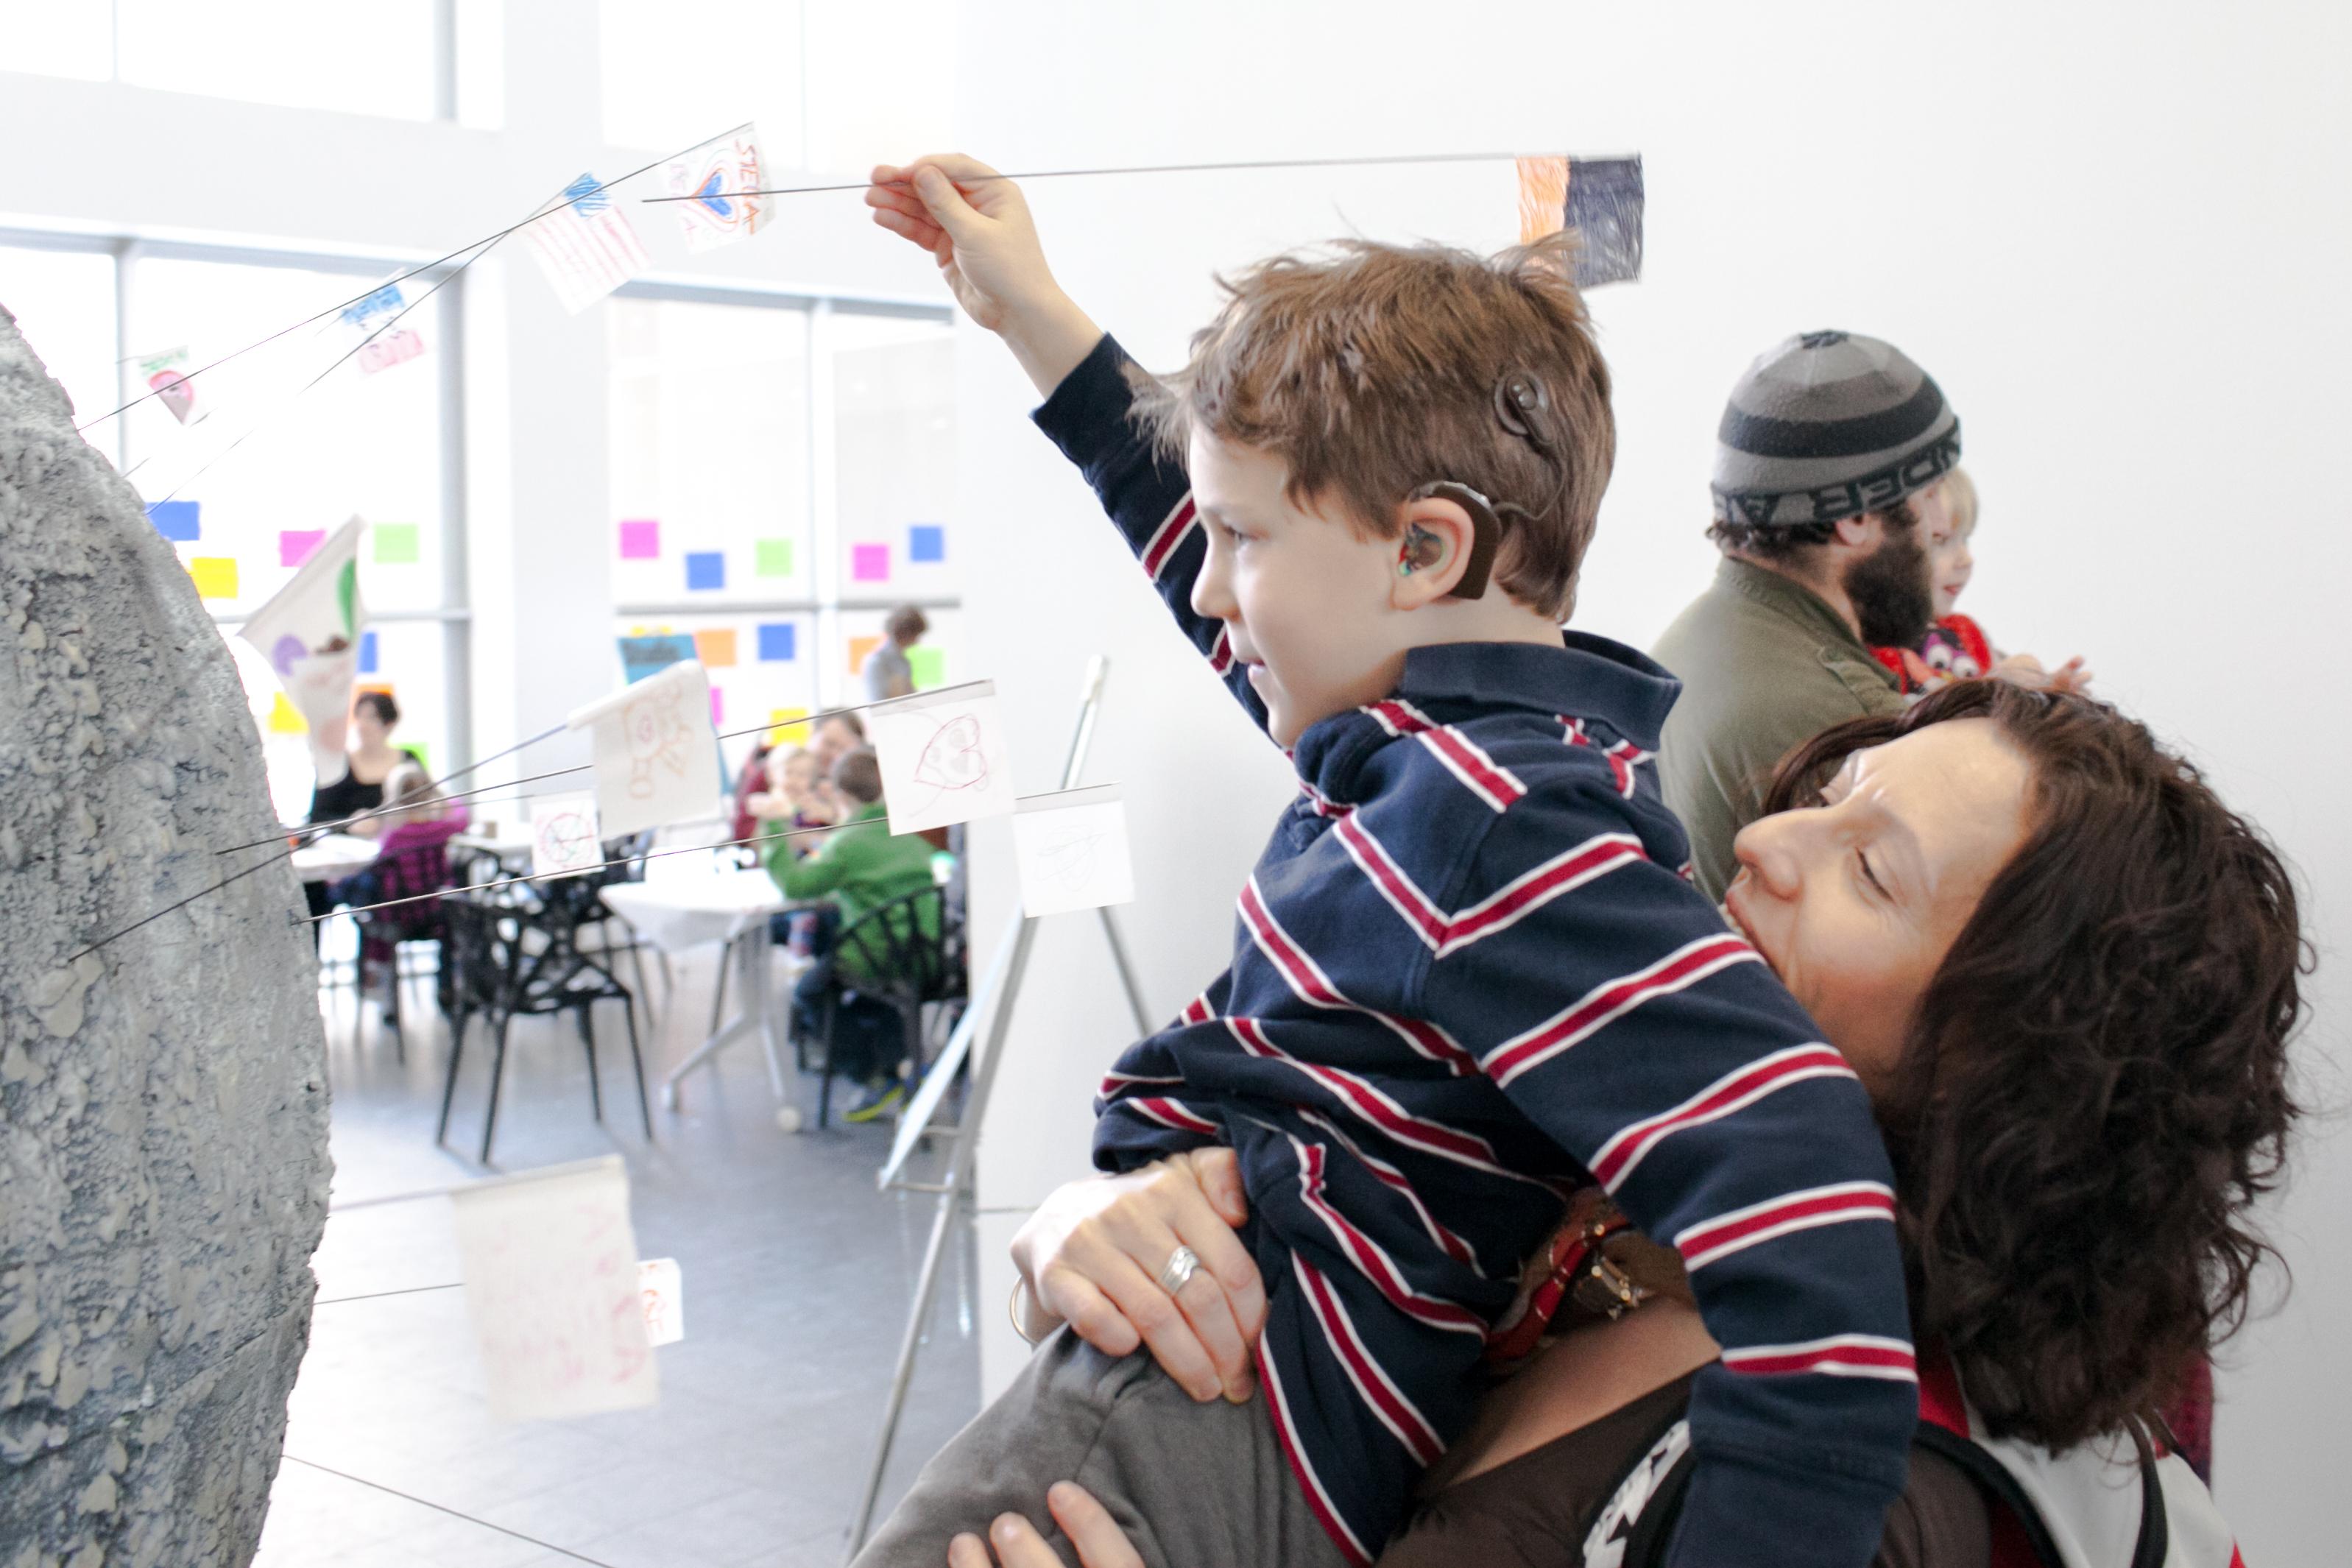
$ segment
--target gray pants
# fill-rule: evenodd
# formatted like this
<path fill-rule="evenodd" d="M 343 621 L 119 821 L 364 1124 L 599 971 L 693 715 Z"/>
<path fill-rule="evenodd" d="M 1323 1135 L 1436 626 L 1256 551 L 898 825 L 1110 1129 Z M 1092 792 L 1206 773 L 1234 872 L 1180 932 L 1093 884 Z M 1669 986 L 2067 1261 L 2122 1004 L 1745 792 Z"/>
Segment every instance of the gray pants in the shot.
<path fill-rule="evenodd" d="M 1315 1520 L 1291 1473 L 1260 1392 L 1247 1405 L 1195 1402 L 1142 1352 L 1114 1361 L 1065 1329 L 1045 1341 L 1011 1387 L 926 1465 L 905 1499 L 853 1563 L 851 1568 L 944 1568 L 949 1541 L 960 1531 L 982 1534 L 997 1514 L 1017 1510 L 1040 1528 L 1071 1568 L 1078 1568 L 1076 1552 L 1045 1510 L 1045 1494 L 1055 1481 L 1074 1480 L 1097 1499 L 1125 1530 L 1150 1568 L 1345 1568 L 1346 1560 Z"/>

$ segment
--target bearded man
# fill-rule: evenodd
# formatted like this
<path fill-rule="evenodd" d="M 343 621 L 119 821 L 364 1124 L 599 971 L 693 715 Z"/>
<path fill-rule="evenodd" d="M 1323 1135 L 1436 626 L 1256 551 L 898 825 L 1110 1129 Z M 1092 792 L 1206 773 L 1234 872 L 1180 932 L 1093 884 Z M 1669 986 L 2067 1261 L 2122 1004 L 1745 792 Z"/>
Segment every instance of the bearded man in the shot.
<path fill-rule="evenodd" d="M 1762 812 L 1762 789 L 1782 754 L 1834 722 L 1904 708 L 1895 676 L 1873 658 L 1872 647 L 1916 647 L 1934 618 L 1930 556 L 1949 520 L 1943 507 L 1914 503 L 1959 460 L 1958 422 L 1934 381 L 1890 343 L 1831 330 L 1795 336 L 1756 359 L 1734 387 L 1717 435 L 1710 535 L 1724 556 L 1713 584 L 1677 617 L 1651 651 L 1685 686 L 1662 731 L 1660 786 L 1691 837 L 1694 879 L 1717 900 L 1736 871 L 1730 847 L 1738 830 Z"/>

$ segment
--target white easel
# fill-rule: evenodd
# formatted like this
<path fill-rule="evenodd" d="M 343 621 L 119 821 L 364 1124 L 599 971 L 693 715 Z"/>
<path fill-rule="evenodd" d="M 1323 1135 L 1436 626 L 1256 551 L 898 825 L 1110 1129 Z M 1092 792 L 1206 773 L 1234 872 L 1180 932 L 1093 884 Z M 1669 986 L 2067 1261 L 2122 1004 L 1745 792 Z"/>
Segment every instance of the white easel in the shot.
<path fill-rule="evenodd" d="M 868 1476 L 850 1531 L 845 1561 L 856 1556 L 866 1541 L 954 1220 L 970 1201 L 978 1142 L 1038 922 L 1016 909 L 954 1032 L 902 1118 L 890 1156 L 877 1176 L 882 1188 L 937 1194 L 938 1203 Z M 1108 660 L 1098 654 L 1090 660 L 1082 688 L 1079 711 L 1059 789 L 1076 788 L 1099 708 Z M 961 1117 L 953 1128 L 931 1128 L 929 1121 L 967 1054 L 983 1015 L 990 1017 L 988 1033 Z M 1139 1036 L 1154 1032 L 1134 970 L 1110 907 L 1097 910 Z M 935 1184 L 904 1181 L 899 1174 L 911 1150 L 928 1135 L 950 1132 L 952 1143 L 943 1179 Z"/>

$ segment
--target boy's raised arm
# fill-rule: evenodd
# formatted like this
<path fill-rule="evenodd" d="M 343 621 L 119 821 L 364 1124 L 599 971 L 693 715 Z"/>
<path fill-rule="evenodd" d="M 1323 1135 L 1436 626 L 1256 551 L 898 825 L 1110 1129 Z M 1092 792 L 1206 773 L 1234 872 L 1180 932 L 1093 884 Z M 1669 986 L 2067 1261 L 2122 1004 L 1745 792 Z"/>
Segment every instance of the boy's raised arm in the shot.
<path fill-rule="evenodd" d="M 1190 596 L 1208 548 L 1191 503 L 1189 480 L 1181 464 L 1157 456 L 1130 422 L 1132 361 L 1061 289 L 1050 271 L 1019 186 L 973 160 L 952 154 L 925 158 L 908 167 L 878 166 L 865 197 L 877 225 L 930 251 L 959 301 L 976 322 L 1003 337 L 1045 400 L 1034 417 L 1043 430 L 1084 474 L 1190 641 L 1261 729 L 1267 721 L 1264 704 L 1230 653 L 1223 622 L 1193 611 Z"/>

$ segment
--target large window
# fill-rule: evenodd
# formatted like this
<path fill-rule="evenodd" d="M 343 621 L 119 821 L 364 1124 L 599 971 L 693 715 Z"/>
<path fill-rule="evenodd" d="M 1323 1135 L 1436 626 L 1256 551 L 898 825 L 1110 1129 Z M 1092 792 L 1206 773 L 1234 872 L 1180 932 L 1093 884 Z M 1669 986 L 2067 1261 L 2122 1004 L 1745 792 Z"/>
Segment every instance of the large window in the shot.
<path fill-rule="evenodd" d="M 913 660 L 919 687 L 956 679 L 960 629 L 954 496 L 953 331 L 944 311 L 635 286 L 608 304 L 614 574 L 619 635 L 690 634 L 711 677 L 722 730 L 768 723 L 783 734 L 812 710 L 864 699 L 863 666 L 894 605 L 922 606 L 932 626 Z M 728 742 L 730 764 L 740 765 L 754 739 Z"/>
<path fill-rule="evenodd" d="M 403 285 L 406 300 L 424 300 L 397 327 L 408 334 L 398 351 L 352 354 L 365 332 L 336 314 L 197 376 L 183 396 L 150 398 L 119 417 L 91 423 L 150 387 L 150 377 L 209 364 L 308 315 L 366 293 L 393 266 L 187 247 L 50 238 L 51 248 L 0 243 L 0 300 L 72 397 L 88 440 L 119 463 L 179 556 L 236 658 L 263 746 L 274 803 L 291 821 L 306 809 L 313 774 L 302 725 L 265 660 L 234 636 L 245 618 L 288 582 L 306 556 L 351 515 L 371 524 L 360 552 L 361 586 L 371 621 L 360 645 L 358 685 L 391 691 L 404 711 L 397 739 L 438 769 L 463 763 L 466 628 L 452 501 L 446 390 L 455 362 L 446 293 L 424 299 L 431 276 Z"/>

